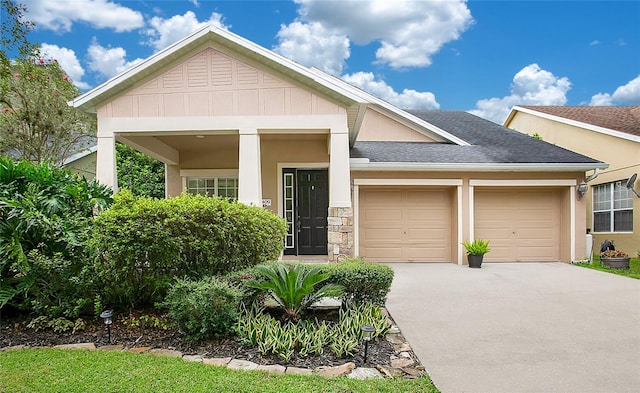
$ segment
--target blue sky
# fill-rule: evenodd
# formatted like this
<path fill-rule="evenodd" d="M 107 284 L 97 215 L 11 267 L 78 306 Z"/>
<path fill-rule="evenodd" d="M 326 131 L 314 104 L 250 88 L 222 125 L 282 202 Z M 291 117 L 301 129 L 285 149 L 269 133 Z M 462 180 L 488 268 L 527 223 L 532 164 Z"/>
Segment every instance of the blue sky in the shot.
<path fill-rule="evenodd" d="M 22 0 L 28 9 L 27 17 L 38 25 L 31 37 L 51 58 L 56 58 L 81 90 L 85 91 L 98 85 L 206 23 L 213 23 L 304 64 L 325 70 L 402 108 L 419 109 L 461 109 L 501 123 L 513 105 L 640 105 L 640 1 L 463 1 L 357 0 L 231 1 L 197 0 L 168 1 L 156 0 L 130 1 L 98 0 Z"/>

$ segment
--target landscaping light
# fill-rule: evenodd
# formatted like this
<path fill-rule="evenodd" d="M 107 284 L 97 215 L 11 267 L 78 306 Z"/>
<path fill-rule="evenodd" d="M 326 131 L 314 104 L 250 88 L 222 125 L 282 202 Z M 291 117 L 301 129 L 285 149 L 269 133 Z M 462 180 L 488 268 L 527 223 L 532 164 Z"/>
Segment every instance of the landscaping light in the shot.
<path fill-rule="evenodd" d="M 100 315 L 100 317 L 104 319 L 104 322 L 107 327 L 108 335 L 108 341 L 110 345 L 111 343 L 110 330 L 110 327 L 113 322 L 112 320 L 113 312 L 112 310 L 104 310 Z"/>
<path fill-rule="evenodd" d="M 363 333 L 363 339 L 365 343 L 364 360 L 365 365 L 367 362 L 368 349 L 368 345 L 371 340 L 372 336 L 375 331 L 375 328 L 369 325 L 365 325 L 361 327 L 361 329 Z"/>

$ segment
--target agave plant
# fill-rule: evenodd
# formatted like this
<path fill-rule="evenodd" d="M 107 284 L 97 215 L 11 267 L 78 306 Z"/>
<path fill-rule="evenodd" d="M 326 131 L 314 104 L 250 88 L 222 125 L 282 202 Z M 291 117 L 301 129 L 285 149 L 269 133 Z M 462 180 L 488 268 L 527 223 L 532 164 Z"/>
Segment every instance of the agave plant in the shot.
<path fill-rule="evenodd" d="M 336 284 L 327 284 L 315 290 L 316 285 L 326 281 L 331 275 L 321 273 L 320 268 L 306 268 L 301 265 L 280 265 L 261 265 L 256 267 L 260 275 L 265 277 L 266 281 L 251 280 L 247 285 L 260 290 L 267 291 L 280 307 L 284 309 L 286 319 L 297 320 L 308 307 L 323 297 L 340 297 L 344 292 L 344 288 Z"/>

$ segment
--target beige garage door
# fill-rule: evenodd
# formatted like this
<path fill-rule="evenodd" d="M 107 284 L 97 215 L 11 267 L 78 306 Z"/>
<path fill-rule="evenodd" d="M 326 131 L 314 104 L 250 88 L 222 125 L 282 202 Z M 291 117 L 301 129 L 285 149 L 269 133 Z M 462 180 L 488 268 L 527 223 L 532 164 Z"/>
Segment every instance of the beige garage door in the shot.
<path fill-rule="evenodd" d="M 443 188 L 435 189 L 401 189 L 395 188 L 361 188 L 359 196 L 359 255 L 371 261 L 388 262 L 451 262 L 452 222 L 452 192 Z"/>
<path fill-rule="evenodd" d="M 492 251 L 484 257 L 486 262 L 511 262 L 556 261 L 560 260 L 560 191 L 552 189 L 497 189 L 487 189 L 475 188 L 475 238 L 489 240 Z"/>

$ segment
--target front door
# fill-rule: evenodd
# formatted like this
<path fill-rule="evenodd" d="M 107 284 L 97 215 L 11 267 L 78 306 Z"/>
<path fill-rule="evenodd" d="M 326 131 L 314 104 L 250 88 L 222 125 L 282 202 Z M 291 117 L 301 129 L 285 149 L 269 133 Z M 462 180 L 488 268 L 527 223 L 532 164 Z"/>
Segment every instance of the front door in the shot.
<path fill-rule="evenodd" d="M 328 173 L 327 169 L 319 170 L 306 170 L 288 169 L 283 172 L 284 180 L 284 213 L 289 225 L 285 254 L 294 255 L 327 255 L 327 225 L 328 203 Z"/>

